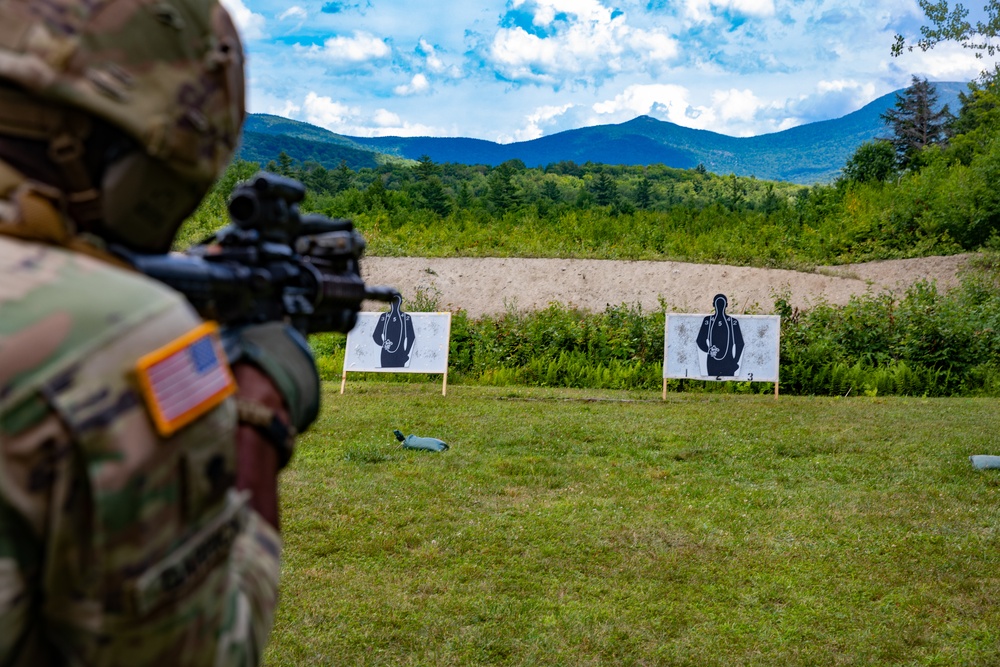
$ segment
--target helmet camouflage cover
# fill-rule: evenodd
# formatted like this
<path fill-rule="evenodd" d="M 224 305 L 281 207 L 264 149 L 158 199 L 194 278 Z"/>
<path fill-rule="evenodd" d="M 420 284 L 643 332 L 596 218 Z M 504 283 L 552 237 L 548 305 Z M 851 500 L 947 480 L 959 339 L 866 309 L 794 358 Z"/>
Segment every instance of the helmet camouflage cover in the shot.
<path fill-rule="evenodd" d="M 193 200 L 180 217 L 186 216 L 228 163 L 236 147 L 244 115 L 243 55 L 238 35 L 228 14 L 215 0 L 0 0 L 0 76 L 39 100 L 82 111 L 102 119 L 129 135 L 156 165 L 152 180 L 174 180 L 187 189 L 184 198 Z"/>

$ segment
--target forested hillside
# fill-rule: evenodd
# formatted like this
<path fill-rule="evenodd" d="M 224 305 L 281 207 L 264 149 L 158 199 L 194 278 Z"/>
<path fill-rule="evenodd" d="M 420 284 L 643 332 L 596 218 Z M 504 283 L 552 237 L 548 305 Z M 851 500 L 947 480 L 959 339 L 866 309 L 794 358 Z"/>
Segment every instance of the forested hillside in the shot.
<path fill-rule="evenodd" d="M 1000 223 L 1000 197 L 995 186 L 1000 166 L 994 84 L 970 89 L 949 140 L 922 146 L 917 161 L 898 163 L 890 143 L 865 143 L 844 165 L 847 175 L 830 185 L 803 186 L 729 174 L 715 174 L 702 165 L 683 170 L 658 164 L 628 166 L 562 161 L 535 168 L 513 159 L 496 166 L 438 163 L 425 156 L 415 164 L 389 163 L 352 168 L 345 158 L 336 169 L 328 169 L 317 161 L 293 159 L 286 151 L 263 167 L 303 181 L 310 191 L 305 207 L 333 217 L 351 217 L 367 236 L 372 254 L 424 256 L 529 256 L 684 260 L 793 268 L 816 265 L 950 253 L 979 248 L 995 234 Z M 249 176 L 258 165 L 238 160 L 190 226 L 182 243 L 221 222 L 224 197 L 236 179 Z M 889 151 L 887 168 L 868 174 L 867 166 L 883 148 Z"/>
<path fill-rule="evenodd" d="M 481 164 L 493 167 L 515 159 L 529 167 L 541 167 L 558 162 L 595 163 L 631 166 L 657 164 L 686 170 L 702 164 L 711 172 L 810 185 L 835 181 L 844 162 L 860 144 L 885 135 L 885 127 L 879 116 L 892 106 L 896 93 L 885 95 L 845 117 L 811 123 L 775 133 L 742 138 L 684 127 L 645 116 L 620 124 L 595 126 L 570 130 L 528 141 L 503 144 L 477 139 L 441 137 L 345 137 L 305 123 L 269 115 L 256 114 L 249 116 L 239 158 L 263 163 L 277 159 L 282 149 L 297 162 L 313 161 L 328 168 L 337 168 L 342 157 L 353 170 L 391 159 L 414 161 L 426 156 L 439 163 Z M 966 84 L 941 82 L 933 83 L 940 104 L 957 108 L 958 96 Z M 281 138 L 289 138 L 282 148 Z"/>
<path fill-rule="evenodd" d="M 970 86 L 955 119 L 924 113 L 933 95 L 917 81 L 895 102 L 888 129 L 894 140 L 863 143 L 846 162 L 843 176 L 832 184 L 808 187 L 711 172 L 705 168 L 677 169 L 657 164 L 629 167 L 567 161 L 531 168 L 514 159 L 494 167 L 435 162 L 426 156 L 412 166 L 396 163 L 353 169 L 345 161 L 336 169 L 294 160 L 286 153 L 264 167 L 304 181 L 311 191 L 302 208 L 334 217 L 352 217 L 369 242 L 369 254 L 407 256 L 505 256 L 675 260 L 805 269 L 819 265 L 986 250 L 961 289 L 945 295 L 920 282 L 902 299 L 874 292 L 843 307 L 821 306 L 800 313 L 779 297 L 770 309 L 784 315 L 781 354 L 784 386 L 800 393 L 904 393 L 911 394 L 1000 393 L 1000 283 L 995 252 L 1000 249 L 1000 83 L 994 78 Z M 460 313 L 452 333 L 463 351 L 453 359 L 458 381 L 650 388 L 659 382 L 663 313 L 641 313 L 623 305 L 598 314 L 579 312 L 556 304 L 547 312 L 470 320 Z M 225 222 L 225 199 L 236 180 L 251 176 L 261 165 L 237 160 L 182 232 L 180 246 L 198 239 Z M 335 366 L 344 341 L 316 339 L 326 373 Z M 913 121 L 939 119 L 914 133 Z"/>

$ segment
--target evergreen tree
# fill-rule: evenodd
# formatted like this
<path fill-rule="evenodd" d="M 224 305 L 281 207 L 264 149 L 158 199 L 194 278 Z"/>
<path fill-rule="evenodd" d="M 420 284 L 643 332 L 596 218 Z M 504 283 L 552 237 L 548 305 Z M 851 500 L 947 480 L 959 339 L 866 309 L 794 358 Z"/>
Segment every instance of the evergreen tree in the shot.
<path fill-rule="evenodd" d="M 611 176 L 605 172 L 601 172 L 594 181 L 592 188 L 595 201 L 598 206 L 612 206 L 617 202 L 618 198 L 617 184 Z"/>
<path fill-rule="evenodd" d="M 294 177 L 293 159 L 283 150 L 279 153 L 278 158 L 277 173 L 283 176 L 290 177 Z"/>
<path fill-rule="evenodd" d="M 369 210 L 378 209 L 388 209 L 390 205 L 387 191 L 381 175 L 376 175 L 376 177 L 365 191 L 364 196 L 364 201 L 366 206 Z"/>
<path fill-rule="evenodd" d="M 920 166 L 919 155 L 924 148 L 934 145 L 944 145 L 951 135 L 951 124 L 954 118 L 946 105 L 937 109 L 938 96 L 936 90 L 925 80 L 913 75 L 911 85 L 898 95 L 893 108 L 886 111 L 880 117 L 892 129 L 892 136 L 887 138 L 895 150 L 897 162 L 900 169 L 908 169 Z"/>
<path fill-rule="evenodd" d="M 434 163 L 432 159 L 428 155 L 424 154 L 418 159 L 418 163 L 414 168 L 418 182 L 426 182 L 431 178 L 439 174 L 441 170 L 440 166 Z"/>
<path fill-rule="evenodd" d="M 747 186 L 745 181 L 733 173 L 726 179 L 725 194 L 725 205 L 731 210 L 741 209 L 747 194 Z"/>
<path fill-rule="evenodd" d="M 431 176 L 421 183 L 418 190 L 419 203 L 422 207 L 433 211 L 440 216 L 447 216 L 451 209 L 451 203 L 440 178 L 436 176 Z"/>
<path fill-rule="evenodd" d="M 650 208 L 652 204 L 652 183 L 648 176 L 644 176 L 637 185 L 635 191 L 635 204 L 637 208 L 644 210 Z"/>
<path fill-rule="evenodd" d="M 465 210 L 470 208 L 473 203 L 473 196 L 471 190 L 467 181 L 462 181 L 459 187 L 456 199 L 456 206 L 460 209 Z"/>
<path fill-rule="evenodd" d="M 318 165 L 307 173 L 303 181 L 309 191 L 317 193 L 326 193 L 332 191 L 332 184 L 329 171 L 321 165 Z"/>
<path fill-rule="evenodd" d="M 346 160 L 341 160 L 340 164 L 337 169 L 333 171 L 330 179 L 332 192 L 335 194 L 343 191 L 351 187 L 353 179 L 354 173 L 348 166 Z"/>
<path fill-rule="evenodd" d="M 540 192 L 541 196 L 551 202 L 558 203 L 562 201 L 562 196 L 556 183 L 552 180 L 543 180 Z"/>
<path fill-rule="evenodd" d="M 501 214 L 515 208 L 520 202 L 520 195 L 517 185 L 512 181 L 517 171 L 515 161 L 508 161 L 501 164 L 492 171 L 487 180 L 487 198 L 491 205 Z"/>

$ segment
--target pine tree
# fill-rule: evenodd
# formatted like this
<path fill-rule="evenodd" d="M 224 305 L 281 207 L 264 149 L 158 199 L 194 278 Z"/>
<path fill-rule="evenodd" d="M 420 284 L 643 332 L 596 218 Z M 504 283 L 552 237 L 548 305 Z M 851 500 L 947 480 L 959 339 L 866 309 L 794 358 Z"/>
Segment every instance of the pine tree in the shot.
<path fill-rule="evenodd" d="M 487 199 L 494 208 L 501 213 L 511 210 L 520 203 L 520 196 L 517 186 L 512 180 L 517 171 L 516 161 L 508 161 L 501 164 L 492 171 L 487 180 Z"/>
<path fill-rule="evenodd" d="M 283 176 L 293 177 L 294 173 L 293 162 L 292 158 L 283 150 L 278 155 L 278 173 Z"/>
<path fill-rule="evenodd" d="M 466 181 L 462 181 L 457 194 L 456 201 L 456 206 L 460 209 L 464 210 L 470 208 L 473 203 L 473 196 L 470 187 Z"/>
<path fill-rule="evenodd" d="M 592 187 L 595 201 L 598 206 L 610 206 L 615 204 L 618 199 L 617 185 L 612 177 L 605 172 L 601 172 L 596 178 Z"/>
<path fill-rule="evenodd" d="M 892 145 L 895 150 L 898 165 L 901 170 L 919 167 L 920 163 L 918 158 L 921 151 L 928 146 L 946 144 L 951 134 L 951 126 L 954 118 L 947 105 L 937 109 L 938 98 L 936 90 L 925 80 L 913 75 L 911 85 L 898 95 L 894 107 L 881 114 L 881 119 L 892 129 L 892 136 L 886 138 Z"/>
<path fill-rule="evenodd" d="M 331 187 L 334 194 L 341 192 L 349 188 L 352 184 L 354 173 L 348 166 L 346 160 L 341 160 L 340 164 L 337 169 L 332 172 L 331 179 Z"/>
<path fill-rule="evenodd" d="M 451 202 L 439 177 L 435 176 L 431 176 L 421 183 L 418 190 L 419 202 L 422 207 L 433 211 L 440 216 L 447 216 L 451 210 Z"/>
<path fill-rule="evenodd" d="M 648 176 L 644 176 L 637 185 L 635 191 L 635 204 L 637 208 L 644 210 L 649 208 L 652 204 L 652 184 Z"/>
<path fill-rule="evenodd" d="M 541 186 L 540 193 L 542 197 L 554 203 L 558 203 L 562 201 L 562 196 L 556 183 L 552 180 L 545 180 Z"/>

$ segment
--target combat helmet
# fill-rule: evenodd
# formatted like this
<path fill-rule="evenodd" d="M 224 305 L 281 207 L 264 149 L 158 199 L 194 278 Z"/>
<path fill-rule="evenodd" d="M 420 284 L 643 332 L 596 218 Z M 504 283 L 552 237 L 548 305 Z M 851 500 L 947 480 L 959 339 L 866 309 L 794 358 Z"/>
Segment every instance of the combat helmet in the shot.
<path fill-rule="evenodd" d="M 190 214 L 230 160 L 237 145 L 245 113 L 243 51 L 231 18 L 216 0 L 2 0 L 0 10 L 0 134 L 49 142 L 49 157 L 61 167 L 71 187 L 67 195 L 70 205 L 92 204 L 99 235 L 138 251 L 165 252 L 183 219 Z M 81 171 L 82 142 L 94 117 L 131 138 L 131 149 L 111 162 L 100 183 L 89 183 Z"/>

